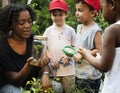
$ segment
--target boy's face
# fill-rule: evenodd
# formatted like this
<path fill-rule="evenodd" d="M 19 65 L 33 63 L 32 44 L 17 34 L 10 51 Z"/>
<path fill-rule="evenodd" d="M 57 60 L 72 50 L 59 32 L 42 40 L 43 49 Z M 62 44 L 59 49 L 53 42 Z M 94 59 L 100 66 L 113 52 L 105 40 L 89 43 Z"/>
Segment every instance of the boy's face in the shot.
<path fill-rule="evenodd" d="M 62 10 L 52 10 L 51 13 L 51 17 L 53 22 L 58 26 L 62 26 L 64 24 L 66 16 L 66 12 Z"/>
<path fill-rule="evenodd" d="M 90 20 L 93 20 L 93 18 L 95 15 L 96 14 L 92 12 L 95 10 L 90 11 L 90 10 L 87 5 L 80 2 L 78 3 L 76 3 L 76 13 L 77 21 L 80 22 L 84 23 Z"/>

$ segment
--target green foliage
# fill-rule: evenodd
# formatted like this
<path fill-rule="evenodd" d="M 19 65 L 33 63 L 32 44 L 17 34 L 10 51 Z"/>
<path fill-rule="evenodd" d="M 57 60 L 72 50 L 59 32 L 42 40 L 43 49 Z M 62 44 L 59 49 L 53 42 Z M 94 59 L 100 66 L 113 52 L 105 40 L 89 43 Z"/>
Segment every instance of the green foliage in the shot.
<path fill-rule="evenodd" d="M 35 42 L 33 43 L 37 43 L 33 45 L 33 48 L 36 55 L 39 55 L 39 51 L 40 53 L 43 47 L 44 46 L 40 43 Z"/>
<path fill-rule="evenodd" d="M 32 0 L 31 4 L 30 5 L 35 11 L 37 15 L 37 19 L 35 24 L 33 25 L 37 27 L 36 34 L 43 34 L 46 28 L 52 24 L 52 19 L 51 21 L 50 15 L 48 9 L 49 4 L 49 0 Z M 35 27 L 34 29 L 34 34 L 35 32 Z"/>
<path fill-rule="evenodd" d="M 71 93 L 85 93 L 84 89 L 79 89 L 75 86 L 76 87 L 72 89 Z"/>
<path fill-rule="evenodd" d="M 99 25 L 102 29 L 104 33 L 105 28 L 109 26 L 109 25 L 104 19 L 102 13 L 102 11 L 100 11 L 98 16 L 97 16 L 94 18 L 95 20 Z"/>
<path fill-rule="evenodd" d="M 27 4 L 27 1 L 29 0 L 14 0 L 15 3 L 20 3 Z"/>
<path fill-rule="evenodd" d="M 27 81 L 25 88 L 25 89 L 24 93 L 56 93 L 54 92 L 52 87 L 45 90 L 42 89 L 42 85 L 40 84 L 40 80 L 39 80 L 35 78 L 34 77 L 31 81 Z"/>
<path fill-rule="evenodd" d="M 39 27 L 36 22 L 37 21 L 33 22 L 32 31 L 33 34 L 40 34 L 39 29 Z"/>
<path fill-rule="evenodd" d="M 75 30 L 78 24 L 77 19 L 76 21 L 75 10 L 76 12 L 75 8 L 75 4 L 74 0 L 66 0 L 68 7 L 69 10 L 68 13 L 66 20 L 66 23 L 71 26 L 72 26 Z"/>
<path fill-rule="evenodd" d="M 2 2 L 0 0 L 0 10 L 2 7 Z"/>

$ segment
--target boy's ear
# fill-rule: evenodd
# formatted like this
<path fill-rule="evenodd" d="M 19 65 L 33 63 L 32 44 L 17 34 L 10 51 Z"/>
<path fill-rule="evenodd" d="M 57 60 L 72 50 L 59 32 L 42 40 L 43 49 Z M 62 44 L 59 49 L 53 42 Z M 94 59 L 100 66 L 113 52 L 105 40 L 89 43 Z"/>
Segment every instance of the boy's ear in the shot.
<path fill-rule="evenodd" d="M 97 11 L 95 10 L 94 9 L 91 13 L 91 16 L 94 17 L 97 15 Z"/>

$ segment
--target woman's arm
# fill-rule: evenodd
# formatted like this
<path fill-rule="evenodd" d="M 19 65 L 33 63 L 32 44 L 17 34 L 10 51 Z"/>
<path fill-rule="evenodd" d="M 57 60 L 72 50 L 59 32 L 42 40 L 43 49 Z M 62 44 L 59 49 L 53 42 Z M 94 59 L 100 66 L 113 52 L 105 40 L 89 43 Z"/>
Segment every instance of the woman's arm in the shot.
<path fill-rule="evenodd" d="M 21 86 L 28 76 L 31 70 L 32 66 L 27 63 L 26 63 L 22 69 L 18 72 L 6 72 L 5 74 L 9 81 L 12 81 L 10 82 L 17 86 Z"/>
<path fill-rule="evenodd" d="M 35 63 L 33 61 L 33 57 L 29 57 L 27 60 L 26 64 L 24 65 L 22 69 L 18 72 L 12 72 L 10 71 L 5 73 L 6 77 L 8 77 L 8 80 L 13 84 L 17 86 L 21 86 L 23 83 L 24 81 L 25 83 L 26 79 L 30 73 L 31 70 L 33 66 L 40 67 L 39 62 L 41 61 L 39 61 Z"/>
<path fill-rule="evenodd" d="M 50 73 L 48 64 L 47 64 L 43 67 L 42 71 L 43 73 L 41 78 L 41 82 L 43 89 L 46 89 L 51 87 L 52 86 L 51 81 L 49 77 L 49 73 Z"/>

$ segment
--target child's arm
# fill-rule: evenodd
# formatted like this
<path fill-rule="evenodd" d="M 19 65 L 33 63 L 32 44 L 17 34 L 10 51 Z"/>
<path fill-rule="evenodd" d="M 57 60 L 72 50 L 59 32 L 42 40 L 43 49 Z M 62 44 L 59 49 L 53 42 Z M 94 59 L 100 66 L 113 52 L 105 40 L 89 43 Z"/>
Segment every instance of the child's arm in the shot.
<path fill-rule="evenodd" d="M 89 52 L 94 56 L 96 56 L 96 53 L 100 52 L 99 51 L 99 49 L 94 49 Z"/>
<path fill-rule="evenodd" d="M 58 60 L 54 60 L 54 59 L 50 53 L 48 49 L 47 51 L 47 56 L 50 62 L 50 64 L 53 68 L 58 69 L 59 67 Z"/>
<path fill-rule="evenodd" d="M 52 57 L 48 50 L 47 51 L 47 56 L 49 60 L 49 62 L 52 58 Z"/>
<path fill-rule="evenodd" d="M 91 54 L 94 56 L 96 56 L 96 54 L 98 51 L 99 53 L 101 48 L 102 42 L 102 37 L 100 32 L 98 31 L 97 30 L 94 40 L 95 49 L 91 50 Z"/>

